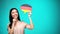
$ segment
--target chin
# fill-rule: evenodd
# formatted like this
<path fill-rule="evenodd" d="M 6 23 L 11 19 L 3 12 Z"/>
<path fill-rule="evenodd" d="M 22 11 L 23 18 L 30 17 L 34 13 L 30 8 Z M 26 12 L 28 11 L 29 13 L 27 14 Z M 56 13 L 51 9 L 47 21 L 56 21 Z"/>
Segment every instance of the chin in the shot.
<path fill-rule="evenodd" d="M 17 19 L 17 17 L 14 17 L 14 19 Z"/>

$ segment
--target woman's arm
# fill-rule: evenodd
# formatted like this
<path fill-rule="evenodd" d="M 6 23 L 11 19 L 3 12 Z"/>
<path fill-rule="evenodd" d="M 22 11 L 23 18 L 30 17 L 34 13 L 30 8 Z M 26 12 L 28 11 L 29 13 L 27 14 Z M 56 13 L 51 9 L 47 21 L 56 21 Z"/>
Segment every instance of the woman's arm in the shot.
<path fill-rule="evenodd" d="M 28 15 L 30 22 L 29 26 L 27 23 L 26 26 L 27 28 L 32 29 L 34 28 L 34 26 L 32 22 L 32 20 L 30 16 L 31 16 L 30 12 Z"/>
<path fill-rule="evenodd" d="M 8 24 L 8 33 L 11 34 L 13 33 L 13 25 L 11 29 Z"/>

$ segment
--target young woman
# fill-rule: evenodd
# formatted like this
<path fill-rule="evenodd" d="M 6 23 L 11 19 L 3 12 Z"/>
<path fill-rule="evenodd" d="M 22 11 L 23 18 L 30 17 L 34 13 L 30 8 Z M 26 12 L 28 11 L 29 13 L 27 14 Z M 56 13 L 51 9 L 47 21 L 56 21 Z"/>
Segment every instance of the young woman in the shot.
<path fill-rule="evenodd" d="M 30 18 L 31 14 L 29 12 L 28 16 L 30 21 L 30 24 L 28 24 L 24 22 L 21 21 L 19 15 L 18 10 L 16 8 L 12 8 L 10 11 L 10 13 L 9 17 L 10 23 L 8 25 L 8 33 L 11 34 L 24 34 L 24 28 L 34 29 L 33 28 L 34 26 L 33 25 L 31 17 Z"/>

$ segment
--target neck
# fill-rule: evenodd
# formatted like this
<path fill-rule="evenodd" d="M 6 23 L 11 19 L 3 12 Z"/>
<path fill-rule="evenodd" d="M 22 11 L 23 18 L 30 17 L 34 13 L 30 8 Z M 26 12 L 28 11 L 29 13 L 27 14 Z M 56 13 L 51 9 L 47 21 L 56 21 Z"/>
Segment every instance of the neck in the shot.
<path fill-rule="evenodd" d="M 16 19 L 16 22 L 18 22 L 18 19 Z"/>
<path fill-rule="evenodd" d="M 16 24 L 16 22 L 17 24 L 19 20 L 18 19 L 14 19 L 16 20 L 14 24 L 15 27 Z"/>

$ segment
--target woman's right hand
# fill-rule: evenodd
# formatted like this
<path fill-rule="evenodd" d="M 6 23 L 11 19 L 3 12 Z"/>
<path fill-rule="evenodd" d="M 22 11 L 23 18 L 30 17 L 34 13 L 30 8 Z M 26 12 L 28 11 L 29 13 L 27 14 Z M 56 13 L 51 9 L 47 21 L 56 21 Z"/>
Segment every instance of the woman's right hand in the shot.
<path fill-rule="evenodd" d="M 16 19 L 13 19 L 13 23 L 17 22 L 16 21 Z"/>
<path fill-rule="evenodd" d="M 13 19 L 13 23 L 12 26 L 13 28 L 16 24 L 16 19 Z"/>

